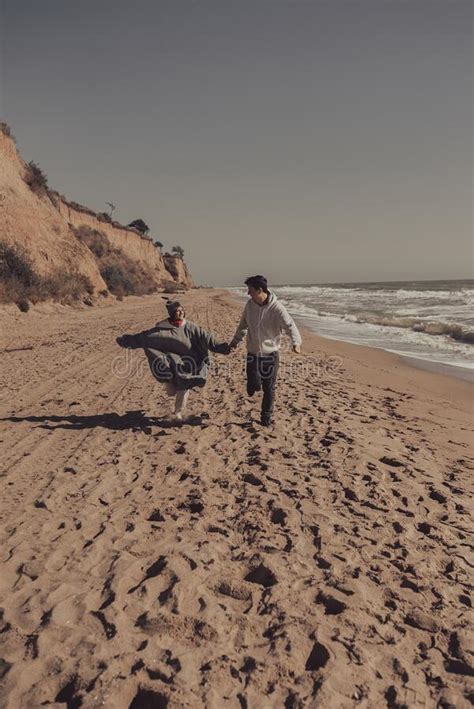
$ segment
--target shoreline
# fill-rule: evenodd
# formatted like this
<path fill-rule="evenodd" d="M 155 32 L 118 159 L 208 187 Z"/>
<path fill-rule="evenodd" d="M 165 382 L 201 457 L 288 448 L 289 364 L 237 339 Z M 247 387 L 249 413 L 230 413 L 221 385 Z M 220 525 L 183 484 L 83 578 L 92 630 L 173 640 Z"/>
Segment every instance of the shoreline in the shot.
<path fill-rule="evenodd" d="M 457 400 L 472 408 L 474 400 L 474 382 L 441 370 L 437 368 L 417 367 L 410 359 L 384 349 L 325 337 L 316 333 L 303 324 L 299 318 L 295 318 L 303 338 L 302 358 L 314 348 L 329 356 L 340 357 L 354 369 L 357 376 L 362 377 L 365 383 L 369 384 L 373 376 L 377 381 L 381 373 L 384 377 L 391 372 L 394 378 L 401 379 L 399 386 L 407 388 L 417 387 L 424 392 L 427 391 L 449 397 L 451 401 Z M 213 289 L 222 294 L 241 314 L 242 308 L 242 301 L 224 289 Z"/>
<path fill-rule="evenodd" d="M 415 355 L 404 354 L 381 347 L 372 346 L 334 337 L 329 337 L 321 334 L 312 329 L 308 324 L 308 320 L 302 316 L 292 315 L 299 328 L 304 330 L 317 337 L 327 341 L 332 341 L 383 352 L 394 355 L 403 363 L 413 368 L 469 382 L 474 384 L 474 370 L 467 367 L 440 362 L 431 361 Z M 247 297 L 234 294 L 230 291 L 224 290 L 235 300 L 240 304 L 246 302 Z"/>
<path fill-rule="evenodd" d="M 408 366 L 437 374 L 465 381 L 471 384 L 474 384 L 474 369 L 468 368 L 466 367 L 431 361 L 421 358 L 409 355 L 397 355 Z"/>
<path fill-rule="evenodd" d="M 310 328 L 304 318 L 294 316 L 294 320 L 307 339 L 315 338 L 322 350 L 335 351 L 339 357 L 351 353 L 356 360 L 361 354 L 366 357 L 381 357 L 386 365 L 403 367 L 415 372 L 440 379 L 442 389 L 446 390 L 446 382 L 466 383 L 471 386 L 472 392 L 469 396 L 474 400 L 474 370 L 443 363 L 433 362 L 414 356 L 402 354 L 386 349 L 321 335 Z M 35 305 L 26 313 L 21 313 L 16 305 L 8 304 L 0 307 L 0 321 L 5 318 L 7 330 L 11 325 L 12 320 L 21 327 L 22 323 L 30 323 L 32 318 L 48 318 L 61 315 L 65 317 L 70 313 L 72 317 L 81 317 L 81 313 L 107 310 L 112 311 L 120 306 L 120 300 L 105 299 L 96 304 L 94 308 L 65 305 L 50 301 Z M 247 298 L 234 294 L 226 288 L 206 287 L 188 289 L 179 294 L 180 299 L 187 295 L 202 293 L 215 293 L 224 296 L 236 309 L 236 319 L 242 310 Z M 171 297 L 163 292 L 159 292 L 144 296 L 127 296 L 129 304 L 156 298 L 164 299 Z"/>

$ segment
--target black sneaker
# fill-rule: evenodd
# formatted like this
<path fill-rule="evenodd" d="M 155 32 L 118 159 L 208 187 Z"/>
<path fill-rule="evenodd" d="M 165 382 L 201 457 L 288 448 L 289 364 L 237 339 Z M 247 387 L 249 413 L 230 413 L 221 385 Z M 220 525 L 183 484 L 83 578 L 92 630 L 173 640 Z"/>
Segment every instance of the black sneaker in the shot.
<path fill-rule="evenodd" d="M 272 422 L 271 416 L 269 415 L 262 415 L 261 418 L 261 425 L 264 426 L 270 426 Z"/>

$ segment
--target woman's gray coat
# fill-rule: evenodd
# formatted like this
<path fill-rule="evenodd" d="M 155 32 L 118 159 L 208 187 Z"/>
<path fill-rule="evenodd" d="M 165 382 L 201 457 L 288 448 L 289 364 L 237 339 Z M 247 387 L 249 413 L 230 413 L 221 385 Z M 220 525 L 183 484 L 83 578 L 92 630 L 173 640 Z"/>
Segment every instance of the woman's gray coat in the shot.
<path fill-rule="evenodd" d="M 225 354 L 229 353 L 229 345 L 225 343 L 219 343 L 213 334 L 193 323 L 187 321 L 180 327 L 174 325 L 166 319 L 157 323 L 154 328 L 134 335 L 127 335 L 117 338 L 118 344 L 123 347 L 134 349 L 143 348 L 147 357 L 153 376 L 161 383 L 172 382 L 179 391 L 204 386 L 207 379 L 209 364 L 209 351 Z"/>

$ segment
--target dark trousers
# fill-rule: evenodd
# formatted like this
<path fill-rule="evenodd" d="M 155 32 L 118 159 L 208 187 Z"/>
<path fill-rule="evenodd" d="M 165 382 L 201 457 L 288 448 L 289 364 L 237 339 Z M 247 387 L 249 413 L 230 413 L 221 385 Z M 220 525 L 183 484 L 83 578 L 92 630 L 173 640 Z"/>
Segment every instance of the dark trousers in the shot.
<path fill-rule="evenodd" d="M 247 392 L 250 397 L 256 392 L 263 389 L 263 396 L 261 412 L 262 417 L 267 417 L 271 416 L 274 406 L 275 391 L 279 365 L 279 356 L 278 352 L 274 352 L 268 355 L 256 355 L 248 354 L 246 366 L 247 380 Z"/>

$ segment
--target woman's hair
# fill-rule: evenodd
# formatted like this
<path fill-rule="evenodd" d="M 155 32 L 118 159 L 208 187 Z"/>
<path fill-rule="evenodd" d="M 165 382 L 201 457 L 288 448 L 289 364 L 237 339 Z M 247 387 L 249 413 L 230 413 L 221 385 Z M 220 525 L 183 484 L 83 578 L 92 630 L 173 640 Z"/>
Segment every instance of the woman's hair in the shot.
<path fill-rule="evenodd" d="M 262 275 L 257 275 L 249 277 L 244 281 L 246 285 L 255 289 L 260 289 L 267 293 L 268 293 L 267 279 Z"/>

